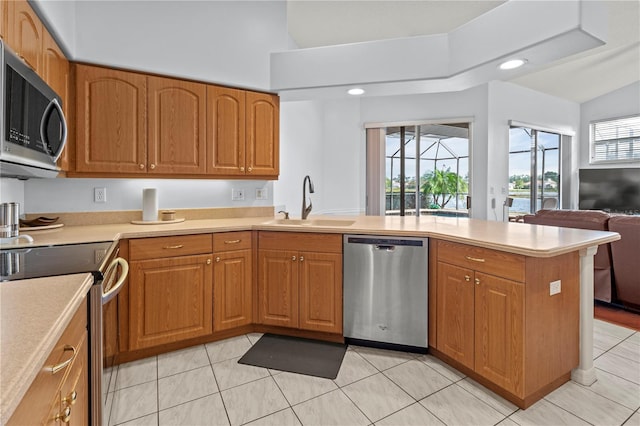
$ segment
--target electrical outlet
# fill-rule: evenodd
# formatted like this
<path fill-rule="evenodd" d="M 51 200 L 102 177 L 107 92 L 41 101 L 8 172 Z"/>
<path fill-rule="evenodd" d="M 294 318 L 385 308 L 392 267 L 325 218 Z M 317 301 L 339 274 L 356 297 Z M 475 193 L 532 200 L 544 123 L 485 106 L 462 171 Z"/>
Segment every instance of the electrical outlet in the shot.
<path fill-rule="evenodd" d="M 232 201 L 240 201 L 245 199 L 244 189 L 238 189 L 234 188 L 233 190 L 232 188 L 232 195 L 231 197 Z"/>
<path fill-rule="evenodd" d="M 258 200 L 267 200 L 267 189 L 265 188 L 256 188 L 255 195 L 255 199 Z"/>
<path fill-rule="evenodd" d="M 550 295 L 553 295 L 561 293 L 561 280 L 557 280 L 550 283 Z"/>
<path fill-rule="evenodd" d="M 106 195 L 106 189 L 105 187 L 101 187 L 99 188 L 94 188 L 94 202 L 97 203 L 106 203 L 107 200 Z"/>

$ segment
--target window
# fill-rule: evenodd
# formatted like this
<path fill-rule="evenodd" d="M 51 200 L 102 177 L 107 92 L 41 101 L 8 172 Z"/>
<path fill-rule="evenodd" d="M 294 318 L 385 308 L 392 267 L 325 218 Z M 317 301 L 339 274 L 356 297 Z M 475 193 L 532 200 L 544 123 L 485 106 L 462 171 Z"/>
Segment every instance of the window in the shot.
<path fill-rule="evenodd" d="M 451 216 L 468 216 L 467 199 L 469 184 L 469 123 L 430 124 L 423 123 L 418 125 L 395 126 L 369 128 L 367 139 L 368 150 L 367 171 L 367 214 L 377 214 L 407 216 L 414 215 L 431 214 Z"/>
<path fill-rule="evenodd" d="M 509 147 L 509 196 L 514 200 L 509 212 L 517 214 L 533 213 L 542 208 L 551 209 L 560 207 L 560 134 L 523 127 L 512 126 L 510 130 Z"/>
<path fill-rule="evenodd" d="M 595 122 L 591 123 L 590 128 L 591 163 L 620 162 L 636 161 L 640 160 L 640 115 L 624 118 Z"/>

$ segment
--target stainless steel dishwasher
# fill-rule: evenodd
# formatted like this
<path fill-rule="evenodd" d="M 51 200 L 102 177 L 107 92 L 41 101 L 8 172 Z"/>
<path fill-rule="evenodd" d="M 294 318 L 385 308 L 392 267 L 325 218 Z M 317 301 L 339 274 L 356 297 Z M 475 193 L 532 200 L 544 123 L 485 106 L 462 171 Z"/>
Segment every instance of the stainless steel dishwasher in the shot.
<path fill-rule="evenodd" d="M 344 235 L 344 276 L 343 305 L 344 335 L 347 341 L 358 344 L 388 344 L 419 348 L 427 348 L 428 324 L 428 238 L 420 238 L 360 235 Z"/>

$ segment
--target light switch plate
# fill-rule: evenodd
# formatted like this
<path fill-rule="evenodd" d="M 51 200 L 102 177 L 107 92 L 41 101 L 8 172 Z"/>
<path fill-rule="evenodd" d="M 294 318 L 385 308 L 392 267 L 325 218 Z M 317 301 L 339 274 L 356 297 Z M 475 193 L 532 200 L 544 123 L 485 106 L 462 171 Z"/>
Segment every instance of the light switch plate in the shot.
<path fill-rule="evenodd" d="M 265 188 L 256 188 L 255 193 L 255 199 L 258 200 L 267 200 L 267 189 Z"/>
<path fill-rule="evenodd" d="M 553 295 L 561 293 L 561 280 L 557 280 L 550 283 L 550 295 Z"/>

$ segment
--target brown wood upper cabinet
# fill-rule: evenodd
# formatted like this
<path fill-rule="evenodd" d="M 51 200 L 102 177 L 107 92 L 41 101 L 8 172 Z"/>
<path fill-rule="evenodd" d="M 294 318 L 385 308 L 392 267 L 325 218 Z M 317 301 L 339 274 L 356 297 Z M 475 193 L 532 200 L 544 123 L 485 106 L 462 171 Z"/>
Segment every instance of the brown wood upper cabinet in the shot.
<path fill-rule="evenodd" d="M 148 112 L 149 136 L 147 169 L 149 173 L 170 174 L 204 174 L 206 170 L 205 154 L 206 144 L 205 124 L 206 120 L 206 85 L 182 80 L 149 76 L 148 81 Z"/>
<path fill-rule="evenodd" d="M 5 41 L 6 41 L 7 32 L 7 28 L 8 22 L 7 23 L 8 7 L 8 3 L 10 2 L 4 1 L 0 1 L 0 38 Z"/>
<path fill-rule="evenodd" d="M 76 171 L 81 172 L 116 173 L 116 174 L 147 173 L 147 130 L 146 109 L 147 81 L 146 76 L 135 73 L 77 64 L 76 73 L 76 92 L 77 104 Z"/>
<path fill-rule="evenodd" d="M 43 37 L 42 60 L 42 74 L 43 78 L 62 99 L 62 103 L 63 111 L 69 123 L 70 101 L 70 64 L 53 38 L 47 31 L 43 31 Z M 64 172 L 69 170 L 69 150 L 65 149 L 59 159 L 58 164 Z M 69 134 L 66 136 L 71 139 L 72 135 Z"/>
<path fill-rule="evenodd" d="M 214 86 L 208 86 L 208 144 L 209 148 L 207 172 L 215 175 L 277 177 L 279 173 L 279 98 L 275 95 L 266 94 Z"/>
<path fill-rule="evenodd" d="M 44 28 L 40 20 L 29 5 L 26 0 L 8 1 L 7 18 L 7 28 L 6 40 L 16 53 L 20 57 L 33 69 L 41 75 L 42 70 L 42 60 L 43 38 Z"/>
<path fill-rule="evenodd" d="M 258 178 L 276 178 L 279 172 L 279 104 L 277 96 L 209 85 L 182 80 L 77 64 L 76 81 L 77 113 L 76 172 L 81 173 L 117 175 L 157 175 L 161 176 L 226 177 L 254 176 Z"/>

